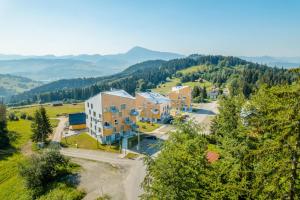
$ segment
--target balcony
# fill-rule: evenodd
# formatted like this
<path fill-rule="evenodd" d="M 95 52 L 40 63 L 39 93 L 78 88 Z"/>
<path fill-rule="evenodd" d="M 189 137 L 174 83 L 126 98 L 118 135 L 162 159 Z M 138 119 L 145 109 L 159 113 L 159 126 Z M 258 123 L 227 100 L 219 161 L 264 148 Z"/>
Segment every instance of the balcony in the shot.
<path fill-rule="evenodd" d="M 138 116 L 138 114 L 139 114 L 137 110 L 133 109 L 130 111 L 130 115 L 133 116 Z"/>
<path fill-rule="evenodd" d="M 156 115 L 159 114 L 159 110 L 157 109 L 151 109 L 151 112 Z"/>
<path fill-rule="evenodd" d="M 112 129 L 113 127 L 109 124 L 107 123 L 103 125 L 103 129 Z"/>
<path fill-rule="evenodd" d="M 116 107 L 113 106 L 109 108 L 109 112 L 116 113 L 120 112 L 119 111 Z"/>
<path fill-rule="evenodd" d="M 134 122 L 128 118 L 127 117 L 124 121 L 125 124 L 128 125 L 132 125 Z"/>

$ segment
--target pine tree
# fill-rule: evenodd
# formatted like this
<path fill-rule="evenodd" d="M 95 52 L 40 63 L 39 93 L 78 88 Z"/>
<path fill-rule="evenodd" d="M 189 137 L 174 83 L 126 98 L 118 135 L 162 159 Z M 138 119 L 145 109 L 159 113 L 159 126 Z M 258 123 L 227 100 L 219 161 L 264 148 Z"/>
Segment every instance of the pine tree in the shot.
<path fill-rule="evenodd" d="M 46 111 L 44 107 L 40 107 L 35 113 L 34 120 L 31 127 L 33 132 L 32 139 L 35 142 L 40 142 L 44 143 L 48 137 L 52 132 L 52 128 L 48 117 Z"/>

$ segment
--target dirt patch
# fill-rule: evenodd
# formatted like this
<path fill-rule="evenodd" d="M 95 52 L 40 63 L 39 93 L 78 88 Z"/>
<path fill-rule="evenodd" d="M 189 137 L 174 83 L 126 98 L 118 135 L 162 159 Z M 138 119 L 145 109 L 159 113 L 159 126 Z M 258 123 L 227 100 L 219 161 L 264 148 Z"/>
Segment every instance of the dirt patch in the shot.
<path fill-rule="evenodd" d="M 85 190 L 87 194 L 83 200 L 94 200 L 98 197 L 107 194 L 113 199 L 120 200 L 125 200 L 125 192 L 124 188 L 123 181 L 128 175 L 129 167 L 117 165 L 113 165 L 108 163 L 93 161 L 82 159 L 76 158 L 72 158 L 72 161 L 82 166 L 80 173 L 80 177 L 79 178 L 80 182 L 78 187 Z"/>
<path fill-rule="evenodd" d="M 23 155 L 27 156 L 31 156 L 33 154 L 32 147 L 32 141 L 31 140 L 29 141 L 24 145 L 21 147 L 21 151 Z"/>

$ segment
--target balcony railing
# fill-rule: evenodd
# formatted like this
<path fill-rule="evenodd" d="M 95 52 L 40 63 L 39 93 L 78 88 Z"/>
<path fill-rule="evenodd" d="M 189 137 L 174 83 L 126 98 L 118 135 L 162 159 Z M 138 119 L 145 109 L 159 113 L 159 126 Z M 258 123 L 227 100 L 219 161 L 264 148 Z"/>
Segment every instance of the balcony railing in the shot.
<path fill-rule="evenodd" d="M 138 114 L 139 114 L 137 110 L 133 109 L 130 111 L 130 115 L 134 116 L 138 116 Z"/>
<path fill-rule="evenodd" d="M 126 125 L 132 125 L 134 122 L 128 118 L 127 117 L 124 121 Z"/>
<path fill-rule="evenodd" d="M 159 110 L 157 109 L 151 109 L 151 112 L 154 114 L 159 114 Z"/>
<path fill-rule="evenodd" d="M 103 129 L 112 129 L 113 127 L 109 124 L 105 124 L 104 126 L 103 124 Z"/>

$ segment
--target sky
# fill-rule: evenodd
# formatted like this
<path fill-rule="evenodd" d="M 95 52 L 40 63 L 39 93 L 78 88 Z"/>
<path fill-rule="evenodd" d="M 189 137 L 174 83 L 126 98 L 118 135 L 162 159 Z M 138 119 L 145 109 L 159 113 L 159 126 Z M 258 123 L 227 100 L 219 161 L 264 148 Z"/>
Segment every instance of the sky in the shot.
<path fill-rule="evenodd" d="M 0 54 L 44 55 L 49 54 L 61 55 L 72 54 L 105 54 L 122 53 L 135 46 L 140 46 L 154 50 L 175 52 L 187 55 L 192 53 L 209 54 L 217 54 L 239 56 L 300 56 L 300 0 L 294 0 L 167 0 L 0 0 Z"/>

